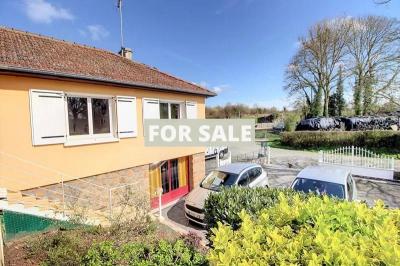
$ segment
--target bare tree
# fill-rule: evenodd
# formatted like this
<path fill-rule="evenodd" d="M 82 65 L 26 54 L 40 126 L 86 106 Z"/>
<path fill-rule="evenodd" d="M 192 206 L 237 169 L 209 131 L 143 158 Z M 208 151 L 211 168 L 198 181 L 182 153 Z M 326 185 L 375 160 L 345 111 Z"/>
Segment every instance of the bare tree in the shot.
<path fill-rule="evenodd" d="M 348 61 L 355 81 L 354 88 L 354 106 L 356 115 L 366 114 L 371 112 L 372 106 L 371 102 L 381 98 L 388 100 L 393 100 L 396 90 L 400 90 L 397 83 L 400 70 L 400 30 L 398 20 L 390 19 L 383 17 L 369 16 L 362 18 L 349 19 L 350 31 L 349 37 L 346 45 L 350 56 Z"/>
<path fill-rule="evenodd" d="M 339 69 L 343 62 L 344 57 L 346 53 L 346 46 L 349 29 L 346 19 L 339 18 L 334 20 L 324 21 L 317 24 L 310 29 L 306 37 L 300 39 L 301 46 L 293 58 L 286 72 L 286 88 L 290 94 L 294 94 L 299 93 L 304 95 L 310 107 L 313 116 L 321 116 L 322 114 L 329 117 L 329 98 L 339 76 Z"/>

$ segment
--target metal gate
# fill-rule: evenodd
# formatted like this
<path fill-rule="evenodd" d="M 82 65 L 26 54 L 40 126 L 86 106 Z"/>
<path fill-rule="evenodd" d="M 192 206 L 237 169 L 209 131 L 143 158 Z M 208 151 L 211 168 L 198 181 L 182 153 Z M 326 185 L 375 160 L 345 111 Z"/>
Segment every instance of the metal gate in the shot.
<path fill-rule="evenodd" d="M 351 146 L 342 147 L 329 151 L 319 151 L 319 164 L 333 165 L 341 167 L 349 168 L 354 175 L 378 178 L 389 179 L 393 179 L 394 173 L 394 158 L 388 156 L 380 155 L 363 148 Z"/>

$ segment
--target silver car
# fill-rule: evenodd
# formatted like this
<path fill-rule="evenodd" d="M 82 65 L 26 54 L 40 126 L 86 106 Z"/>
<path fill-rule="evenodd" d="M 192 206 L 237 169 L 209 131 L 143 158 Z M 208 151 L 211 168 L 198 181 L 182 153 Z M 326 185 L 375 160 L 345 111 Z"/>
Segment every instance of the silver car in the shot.
<path fill-rule="evenodd" d="M 267 187 L 269 186 L 267 174 L 259 164 L 251 163 L 234 163 L 222 166 L 210 172 L 202 181 L 199 187 L 197 187 L 188 194 L 185 201 L 185 214 L 188 220 L 204 226 L 204 204 L 209 194 L 218 192 L 225 187 L 237 186 L 256 187 Z"/>
<path fill-rule="evenodd" d="M 311 192 L 315 193 L 319 195 L 326 195 L 343 199 L 350 201 L 357 200 L 357 189 L 354 180 L 350 171 L 344 168 L 332 166 L 309 166 L 304 169 L 300 172 L 292 183 L 291 188 L 297 191 L 301 191 L 306 193 Z"/>

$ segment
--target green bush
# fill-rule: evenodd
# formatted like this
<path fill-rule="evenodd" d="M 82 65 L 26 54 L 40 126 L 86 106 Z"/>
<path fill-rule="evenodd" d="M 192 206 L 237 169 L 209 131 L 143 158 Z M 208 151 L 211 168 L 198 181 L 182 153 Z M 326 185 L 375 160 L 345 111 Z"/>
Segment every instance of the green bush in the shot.
<path fill-rule="evenodd" d="M 285 132 L 281 134 L 281 144 L 295 148 L 305 148 L 318 149 L 326 147 L 357 146 L 371 148 L 380 148 L 384 147 L 399 151 L 400 151 L 400 132 L 392 131 L 333 131 L 329 132 L 325 131 L 299 131 L 295 132 Z"/>
<path fill-rule="evenodd" d="M 218 222 L 231 226 L 233 229 L 237 229 L 241 222 L 240 212 L 243 210 L 252 215 L 257 215 L 260 210 L 273 206 L 274 206 L 278 199 L 279 194 L 282 193 L 290 198 L 294 195 L 300 195 L 305 198 L 305 194 L 301 194 L 290 189 L 279 189 L 257 188 L 233 187 L 225 189 L 218 193 L 213 193 L 209 195 L 205 203 L 205 221 L 207 229 L 210 229 L 216 227 Z"/>
<path fill-rule="evenodd" d="M 206 259 L 204 255 L 196 251 L 193 246 L 189 246 L 181 239 L 174 242 L 170 242 L 163 240 L 160 241 L 155 244 L 131 243 L 126 244 L 119 247 L 115 246 L 112 242 L 107 241 L 93 245 L 88 251 L 83 260 L 83 264 L 88 266 L 107 265 L 137 265 L 162 266 L 166 265 L 170 266 L 197 265 L 206 265 Z"/>
<path fill-rule="evenodd" d="M 303 199 L 297 196 L 290 201 L 283 193 L 279 197 L 279 202 L 271 208 L 266 208 L 255 218 L 243 211 L 240 216 L 243 221 L 239 230 L 234 230 L 229 226 L 219 223 L 218 228 L 212 230 L 216 234 L 212 238 L 214 246 L 208 256 L 211 265 L 339 265 L 400 265 L 400 210 L 390 210 L 385 208 L 382 202 L 378 202 L 373 208 L 369 208 L 366 204 L 334 200 L 327 197 L 322 198 L 314 196 Z"/>
<path fill-rule="evenodd" d="M 80 265 L 81 258 L 86 251 L 85 243 L 82 242 L 80 238 L 73 234 L 70 234 L 68 229 L 65 231 L 59 230 L 51 234 L 49 233 L 41 235 L 36 236 L 36 238 L 28 243 L 27 250 L 30 257 L 40 257 L 43 265 Z"/>
<path fill-rule="evenodd" d="M 296 113 L 286 113 L 284 119 L 284 125 L 285 131 L 290 132 L 296 131 L 295 130 L 297 125 L 300 120 L 300 116 Z"/>

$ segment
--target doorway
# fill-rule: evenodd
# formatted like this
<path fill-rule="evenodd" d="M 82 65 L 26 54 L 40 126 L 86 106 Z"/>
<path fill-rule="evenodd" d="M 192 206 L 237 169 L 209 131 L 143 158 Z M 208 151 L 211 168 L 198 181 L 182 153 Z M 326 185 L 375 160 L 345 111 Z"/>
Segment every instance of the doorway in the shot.
<path fill-rule="evenodd" d="M 151 207 L 154 208 L 158 207 L 158 194 L 159 188 L 162 188 L 161 200 L 163 205 L 170 202 L 188 193 L 189 191 L 189 162 L 188 157 L 183 157 L 175 159 L 160 162 L 152 166 L 150 170 L 150 183 L 151 203 Z"/>

